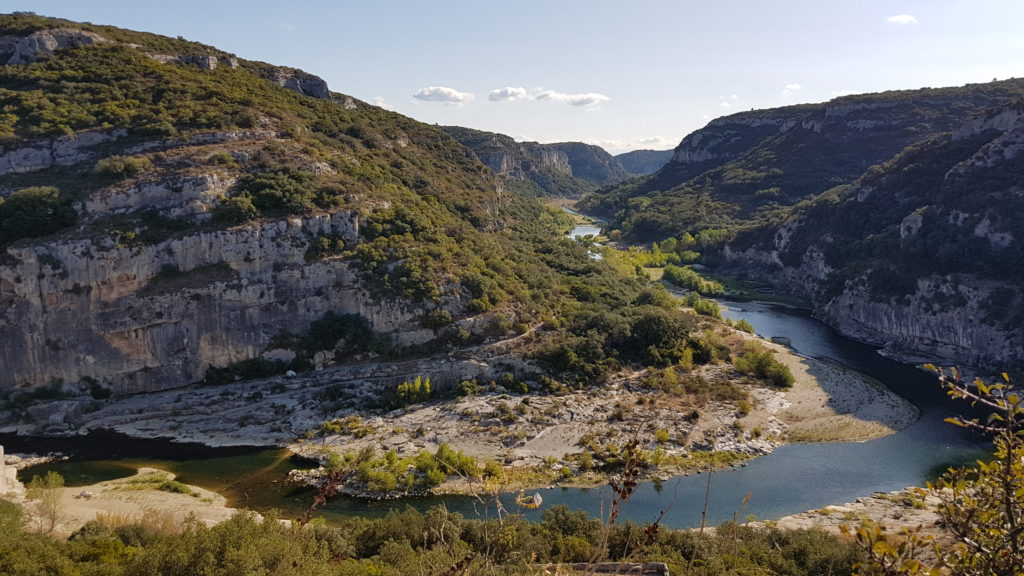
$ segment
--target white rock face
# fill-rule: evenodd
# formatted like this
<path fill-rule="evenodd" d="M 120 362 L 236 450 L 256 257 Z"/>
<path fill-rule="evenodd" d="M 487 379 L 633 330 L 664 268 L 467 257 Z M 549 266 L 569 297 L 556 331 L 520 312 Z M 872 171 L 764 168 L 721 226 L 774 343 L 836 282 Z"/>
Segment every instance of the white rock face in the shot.
<path fill-rule="evenodd" d="M 35 172 L 57 166 L 69 166 L 96 157 L 88 148 L 123 137 L 127 134 L 123 128 L 109 131 L 90 131 L 53 139 L 41 140 L 30 146 L 13 149 L 0 148 L 0 175 Z"/>
<path fill-rule="evenodd" d="M 13 494 L 16 497 L 24 494 L 25 488 L 17 478 L 17 468 L 6 464 L 4 451 L 4 447 L 0 444 L 0 497 Z"/>
<path fill-rule="evenodd" d="M 47 30 L 41 30 L 13 41 L 13 55 L 7 60 L 8 65 L 27 64 L 36 61 L 39 57 L 51 55 L 56 50 L 71 47 L 108 42 L 106 38 L 98 34 L 77 29 L 67 28 L 58 28 Z"/>
<path fill-rule="evenodd" d="M 227 66 L 231 68 L 238 68 L 239 64 L 237 59 L 232 57 L 220 57 L 212 55 L 180 55 L 158 54 L 149 54 L 148 56 L 154 60 L 163 63 L 183 64 L 196 66 L 202 69 L 212 70 L 220 66 Z"/>
<path fill-rule="evenodd" d="M 358 240 L 359 215 L 350 211 L 238 226 L 227 230 L 207 231 L 146 246 L 115 246 L 109 237 L 57 240 L 35 246 L 8 246 L 0 267 L 0 361 L 0 389 L 48 384 L 54 381 L 76 382 L 87 375 L 111 386 L 116 392 L 127 393 L 176 387 L 201 379 L 210 366 L 222 366 L 261 355 L 272 337 L 283 330 L 300 334 L 327 312 L 361 314 L 375 330 L 390 334 L 398 345 L 420 344 L 434 336 L 418 324 L 423 310 L 370 292 L 356 279 L 347 262 L 336 259 L 305 262 L 305 251 L 319 234 L 340 234 L 350 246 Z M 171 278 L 166 267 L 176 267 L 178 273 Z"/>
<path fill-rule="evenodd" d="M 823 318 L 847 336 L 883 345 L 883 352 L 913 361 L 931 361 L 937 359 L 955 359 L 973 366 L 1024 362 L 1024 335 L 1020 327 L 1010 330 L 982 321 L 987 315 L 986 302 L 1001 285 L 962 276 L 956 277 L 933 277 L 920 278 L 917 289 L 911 296 L 895 301 L 876 301 L 861 287 L 849 287 L 823 308 Z M 944 306 L 937 303 L 957 297 L 963 302 L 956 306 Z"/>
<path fill-rule="evenodd" d="M 99 217 L 114 214 L 120 214 L 150 209 L 159 209 L 162 216 L 176 218 L 206 215 L 215 207 L 217 197 L 227 193 L 235 182 L 235 178 L 211 173 L 192 176 L 184 176 L 167 179 L 140 182 L 130 188 L 116 187 L 99 190 L 75 205 L 76 209 L 82 218 Z"/>

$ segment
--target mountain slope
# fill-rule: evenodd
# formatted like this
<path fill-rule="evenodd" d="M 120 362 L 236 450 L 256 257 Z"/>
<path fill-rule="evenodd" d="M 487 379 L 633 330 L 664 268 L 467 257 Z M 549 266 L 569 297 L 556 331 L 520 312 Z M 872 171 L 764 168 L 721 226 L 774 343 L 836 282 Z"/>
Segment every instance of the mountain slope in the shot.
<path fill-rule="evenodd" d="M 325 89 L 327 85 L 305 72 L 240 59 L 207 46 L 142 33 L 19 14 L 0 17 L 0 50 L 9 55 L 0 72 L 0 282 L 0 389 L 88 381 L 126 392 L 181 386 L 210 376 L 209 368 L 226 368 L 262 357 L 290 362 L 297 368 L 387 352 L 435 349 L 523 329 L 564 297 L 557 270 L 536 253 L 537 245 L 558 244 L 559 215 L 501 190 L 469 151 L 440 130 Z"/>
<path fill-rule="evenodd" d="M 630 152 L 617 155 L 615 157 L 627 172 L 632 175 L 641 176 L 655 173 L 666 165 L 672 158 L 675 153 L 671 150 L 635 150 Z"/>
<path fill-rule="evenodd" d="M 583 200 L 582 208 L 606 216 L 631 239 L 651 241 L 708 228 L 734 228 L 785 219 L 785 209 L 807 197 L 853 180 L 870 166 L 885 161 L 910 144 L 957 127 L 969 115 L 1024 95 L 1024 80 L 1018 79 L 959 87 L 898 91 L 842 97 L 823 104 L 810 104 L 740 113 L 717 119 L 683 139 L 670 162 L 656 174 L 596 193 Z"/>
<path fill-rule="evenodd" d="M 571 197 L 576 197 L 604 185 L 620 182 L 629 176 L 612 156 L 599 147 L 575 142 L 544 144 L 533 142 L 518 142 L 505 135 L 449 125 L 443 129 L 474 152 L 478 158 L 506 181 L 524 186 L 534 194 Z"/>
<path fill-rule="evenodd" d="M 781 288 L 813 298 L 823 318 L 847 334 L 883 345 L 892 353 L 918 358 L 939 358 L 978 366 L 1003 367 L 1024 365 L 1024 236 L 1019 223 L 1024 219 L 1024 103 L 1018 102 L 979 114 L 953 132 L 936 136 L 907 148 L 888 162 L 869 170 L 851 185 L 840 187 L 798 206 L 785 226 L 741 233 L 727 248 L 728 259 L 751 274 L 772 280 Z"/>

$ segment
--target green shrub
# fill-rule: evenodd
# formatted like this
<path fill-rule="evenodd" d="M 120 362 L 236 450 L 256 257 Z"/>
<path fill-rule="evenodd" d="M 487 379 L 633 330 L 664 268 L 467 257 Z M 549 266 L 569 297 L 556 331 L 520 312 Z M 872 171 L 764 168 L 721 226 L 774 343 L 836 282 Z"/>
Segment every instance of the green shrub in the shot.
<path fill-rule="evenodd" d="M 790 387 L 796 381 L 789 367 L 776 360 L 772 352 L 757 342 L 748 342 L 745 347 L 745 351 L 734 361 L 734 367 L 740 372 L 751 375 L 757 378 L 768 380 L 776 387 Z"/>
<path fill-rule="evenodd" d="M 216 222 L 232 225 L 245 223 L 253 220 L 259 217 L 260 213 L 253 203 L 250 195 L 245 194 L 224 198 L 222 198 L 212 212 L 212 218 Z"/>
<path fill-rule="evenodd" d="M 698 314 L 708 316 L 719 319 L 721 318 L 721 313 L 719 305 L 715 301 L 702 298 L 695 292 L 691 292 L 684 300 L 684 303 L 694 309 Z"/>
<path fill-rule="evenodd" d="M 664 278 L 671 283 L 683 288 L 691 290 L 703 295 L 718 295 L 724 293 L 724 287 L 719 283 L 703 278 L 696 272 L 690 268 L 679 267 L 672 265 L 667 265 L 664 270 Z"/>
<path fill-rule="evenodd" d="M 750 324 L 746 319 L 741 319 L 732 326 L 736 329 L 750 334 L 754 334 L 755 330 L 752 324 Z"/>
<path fill-rule="evenodd" d="M 5 200 L 0 197 L 0 244 L 12 242 L 16 240 L 47 235 L 73 225 L 76 221 L 76 212 L 71 208 L 69 199 L 63 197 L 57 188 L 48 186 L 38 186 L 17 190 Z"/>
<path fill-rule="evenodd" d="M 99 176 L 111 179 L 118 179 L 137 176 L 151 169 L 153 165 L 151 160 L 147 157 L 143 156 L 112 156 L 106 158 L 100 159 L 93 168 L 93 172 Z"/>

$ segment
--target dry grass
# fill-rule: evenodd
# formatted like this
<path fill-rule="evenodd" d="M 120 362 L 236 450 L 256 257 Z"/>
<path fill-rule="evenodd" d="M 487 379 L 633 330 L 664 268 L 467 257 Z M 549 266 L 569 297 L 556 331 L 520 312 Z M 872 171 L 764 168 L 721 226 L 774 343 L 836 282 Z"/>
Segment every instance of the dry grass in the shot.
<path fill-rule="evenodd" d="M 180 534 L 182 525 L 175 517 L 174 513 L 168 510 L 152 509 L 147 509 L 136 513 L 110 512 L 98 512 L 95 519 L 108 528 L 113 529 L 133 525 L 142 525 L 154 532 L 163 535 Z"/>

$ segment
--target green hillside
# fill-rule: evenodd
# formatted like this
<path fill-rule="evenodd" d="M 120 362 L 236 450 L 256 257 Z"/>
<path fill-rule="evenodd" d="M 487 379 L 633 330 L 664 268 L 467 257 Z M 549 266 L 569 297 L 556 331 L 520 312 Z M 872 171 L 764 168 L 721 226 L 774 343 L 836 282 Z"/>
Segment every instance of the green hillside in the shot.
<path fill-rule="evenodd" d="M 1024 79 L 1011 80 L 946 88 L 897 91 L 840 97 L 823 104 L 809 104 L 740 113 L 713 120 L 706 127 L 687 136 L 677 148 L 673 160 L 655 174 L 598 191 L 583 200 L 582 208 L 609 218 L 629 238 L 646 242 L 710 228 L 738 229 L 780 222 L 786 218 L 787 208 L 808 197 L 852 181 L 873 165 L 886 161 L 907 146 L 933 135 L 953 130 L 973 114 L 1024 95 Z"/>

